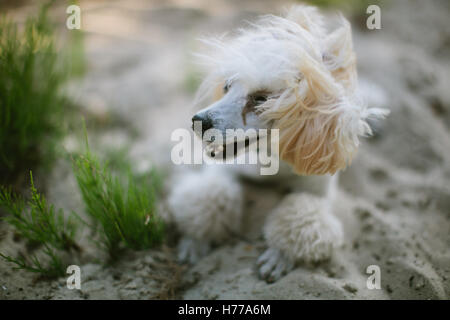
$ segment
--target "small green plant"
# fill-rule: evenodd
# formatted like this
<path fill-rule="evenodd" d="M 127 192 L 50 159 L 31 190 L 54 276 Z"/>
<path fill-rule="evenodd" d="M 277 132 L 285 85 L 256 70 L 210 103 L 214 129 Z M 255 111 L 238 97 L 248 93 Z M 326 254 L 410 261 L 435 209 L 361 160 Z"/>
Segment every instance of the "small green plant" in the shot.
<path fill-rule="evenodd" d="M 30 200 L 26 201 L 20 196 L 13 193 L 10 188 L 0 187 L 0 206 L 10 214 L 3 219 L 15 228 L 16 233 L 27 240 L 30 244 L 43 247 L 42 254 L 46 256 L 47 264 L 44 265 L 36 255 L 32 256 L 28 261 L 23 257 L 14 258 L 1 253 L 0 256 L 9 262 L 15 264 L 17 269 L 23 269 L 50 277 L 55 277 L 64 275 L 65 271 L 60 253 L 61 251 L 65 251 L 69 252 L 73 250 L 78 251 L 80 247 L 75 243 L 75 238 L 77 227 L 75 220 L 70 217 L 66 219 L 63 210 L 56 210 L 53 205 L 49 205 L 44 197 L 35 188 L 32 174 L 30 171 L 31 189 L 31 196 Z"/>
<path fill-rule="evenodd" d="M 91 153 L 88 143 L 86 141 L 86 153 L 74 158 L 74 171 L 88 214 L 93 222 L 91 225 L 99 232 L 100 238 L 99 242 L 102 248 L 106 249 L 112 258 L 116 257 L 122 245 L 128 248 L 139 250 L 149 248 L 162 242 L 164 231 L 164 226 L 162 221 L 155 212 L 155 188 L 157 188 L 158 176 L 155 171 L 137 178 L 128 167 L 127 174 L 120 174 L 113 176 L 107 165 L 100 162 L 96 156 Z"/>
<path fill-rule="evenodd" d="M 64 50 L 57 49 L 54 29 L 47 16 L 48 5 L 44 5 L 37 17 L 28 18 L 23 28 L 19 28 L 17 24 L 11 21 L 4 15 L 0 15 L 0 183 L 11 184 L 15 182 L 17 178 L 26 176 L 28 171 L 35 168 L 39 165 L 49 169 L 55 157 L 56 145 L 63 134 L 64 112 L 69 103 L 62 93 L 62 89 L 72 72 L 81 68 L 82 62 L 80 57 L 76 65 L 67 60 L 74 55 L 81 57 L 81 35 L 77 35 Z M 70 49 L 70 54 L 65 52 L 66 48 Z"/>

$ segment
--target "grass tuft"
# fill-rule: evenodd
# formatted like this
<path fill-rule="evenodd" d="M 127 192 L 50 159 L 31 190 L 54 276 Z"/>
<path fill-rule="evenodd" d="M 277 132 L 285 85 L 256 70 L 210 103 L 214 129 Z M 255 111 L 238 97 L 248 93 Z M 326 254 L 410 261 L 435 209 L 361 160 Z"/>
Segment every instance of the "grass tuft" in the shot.
<path fill-rule="evenodd" d="M 91 153 L 88 143 L 86 142 L 87 151 L 82 155 L 76 156 L 73 163 L 75 176 L 88 214 L 93 221 L 93 225 L 99 233 L 101 247 L 107 250 L 112 258 L 116 258 L 122 247 L 139 250 L 153 247 L 163 242 L 164 228 L 163 222 L 156 213 L 156 204 L 155 189 L 158 188 L 159 177 L 154 170 L 149 173 L 139 177 L 135 176 L 128 167 L 125 174 L 113 175 L 107 164 L 101 163 L 95 155 Z"/>
<path fill-rule="evenodd" d="M 19 235 L 27 240 L 30 244 L 43 247 L 42 253 L 45 257 L 47 264 L 45 264 L 34 254 L 28 261 L 23 257 L 14 258 L 0 253 L 0 257 L 16 265 L 16 269 L 24 269 L 33 272 L 42 274 L 48 277 L 55 277 L 64 275 L 65 271 L 59 251 L 65 251 L 69 252 L 73 250 L 78 251 L 79 247 L 75 241 L 75 237 L 77 229 L 77 225 L 71 217 L 65 218 L 64 212 L 60 209 L 56 210 L 53 205 L 49 205 L 43 195 L 39 194 L 34 185 L 32 173 L 30 171 L 31 189 L 31 199 L 26 201 L 20 196 L 12 192 L 10 188 L 0 187 L 0 206 L 10 214 L 2 219 L 14 227 L 16 231 Z"/>
<path fill-rule="evenodd" d="M 55 157 L 56 145 L 63 133 L 64 111 L 69 103 L 62 93 L 62 89 L 71 74 L 76 69 L 80 69 L 82 64 L 81 58 L 75 67 L 66 60 L 72 57 L 63 54 L 56 46 L 55 31 L 47 16 L 47 6 L 43 6 L 38 16 L 28 18 L 23 28 L 8 19 L 6 15 L 0 15 L 0 184 L 12 184 L 20 177 L 25 177 L 30 169 L 35 169 L 39 165 L 49 169 Z M 76 46 L 80 50 L 81 39 L 79 35 L 69 44 L 72 52 Z M 77 56 L 81 57 L 81 51 L 77 51 Z"/>

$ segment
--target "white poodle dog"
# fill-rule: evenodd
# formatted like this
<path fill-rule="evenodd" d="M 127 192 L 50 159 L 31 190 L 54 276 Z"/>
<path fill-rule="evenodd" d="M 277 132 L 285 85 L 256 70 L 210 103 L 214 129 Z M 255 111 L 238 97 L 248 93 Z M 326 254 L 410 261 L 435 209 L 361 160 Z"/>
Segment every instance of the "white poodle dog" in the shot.
<path fill-rule="evenodd" d="M 387 114 L 386 110 L 366 107 L 357 88 L 356 60 L 352 44 L 351 28 L 348 21 L 340 17 L 338 27 L 327 33 L 323 17 L 313 6 L 293 6 L 284 17 L 265 15 L 247 28 L 227 37 L 207 41 L 213 51 L 202 56 L 210 72 L 199 89 L 198 100 L 202 104 L 209 98 L 212 104 L 195 114 L 192 121 L 201 121 L 203 131 L 213 128 L 224 133 L 229 129 L 279 129 L 279 158 L 287 163 L 300 181 L 301 190 L 287 196 L 269 216 L 263 231 L 268 247 L 257 261 L 260 276 L 268 281 L 276 280 L 293 268 L 299 260 L 308 263 L 321 261 L 330 257 L 333 248 L 342 244 L 343 234 L 341 223 L 333 214 L 333 200 L 337 183 L 337 172 L 350 163 L 358 147 L 360 136 L 371 135 L 371 129 L 367 122 L 368 118 L 381 118 Z M 230 170 L 230 166 L 207 166 L 200 172 L 191 172 L 178 179 L 170 194 L 168 202 L 175 221 L 184 236 L 179 245 L 179 260 L 193 263 L 208 252 L 211 244 L 222 242 L 239 233 L 243 211 L 243 192 L 236 178 L 236 170 Z M 281 173 L 282 179 L 287 180 L 286 176 Z M 249 166 L 243 166 L 244 172 Z"/>

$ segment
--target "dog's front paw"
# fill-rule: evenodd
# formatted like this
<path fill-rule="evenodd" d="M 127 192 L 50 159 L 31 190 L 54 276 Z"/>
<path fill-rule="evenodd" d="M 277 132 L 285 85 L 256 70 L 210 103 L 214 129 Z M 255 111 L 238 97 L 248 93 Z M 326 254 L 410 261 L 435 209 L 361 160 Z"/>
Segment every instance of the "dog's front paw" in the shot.
<path fill-rule="evenodd" d="M 291 270 L 293 269 L 295 264 L 293 260 L 289 258 L 278 249 L 273 248 L 269 248 L 258 258 L 257 263 L 260 277 L 265 280 L 269 283 L 276 281 Z"/>
<path fill-rule="evenodd" d="M 266 223 L 264 233 L 269 246 L 273 248 L 278 248 L 293 261 L 302 261 L 308 263 L 313 263 L 325 260 L 330 258 L 334 247 L 338 246 L 342 243 L 343 235 L 341 224 L 335 216 L 328 212 L 326 200 L 309 194 L 292 194 L 285 198 L 279 206 L 272 214 Z"/>
<path fill-rule="evenodd" d="M 244 200 L 242 188 L 236 178 L 217 166 L 205 167 L 202 172 L 192 172 L 184 174 L 177 178 L 168 199 L 168 207 L 171 211 L 173 220 L 179 229 L 185 235 L 192 238 L 203 239 L 208 242 L 221 243 L 233 238 L 236 234 L 240 232 Z"/>
<path fill-rule="evenodd" d="M 181 263 L 186 263 L 193 264 L 209 253 L 210 249 L 210 245 L 207 241 L 202 241 L 187 237 L 183 237 L 180 241 L 178 245 L 178 261 Z"/>

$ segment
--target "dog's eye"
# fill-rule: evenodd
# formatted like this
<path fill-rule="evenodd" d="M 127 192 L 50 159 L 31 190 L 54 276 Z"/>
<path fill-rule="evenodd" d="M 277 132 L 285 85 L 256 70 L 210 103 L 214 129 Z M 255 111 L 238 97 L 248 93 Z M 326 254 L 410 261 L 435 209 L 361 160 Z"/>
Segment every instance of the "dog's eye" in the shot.
<path fill-rule="evenodd" d="M 258 95 L 254 97 L 253 96 L 253 100 L 257 106 L 258 105 L 265 103 L 267 100 L 267 96 L 262 95 Z"/>
<path fill-rule="evenodd" d="M 266 102 L 268 98 L 268 93 L 267 95 L 266 91 L 259 91 L 250 95 L 248 98 L 251 103 L 252 106 L 257 106 L 262 104 Z"/>
<path fill-rule="evenodd" d="M 232 83 L 226 82 L 223 88 L 223 91 L 225 94 L 229 91 L 231 84 Z"/>

